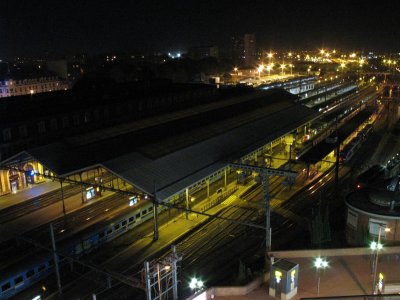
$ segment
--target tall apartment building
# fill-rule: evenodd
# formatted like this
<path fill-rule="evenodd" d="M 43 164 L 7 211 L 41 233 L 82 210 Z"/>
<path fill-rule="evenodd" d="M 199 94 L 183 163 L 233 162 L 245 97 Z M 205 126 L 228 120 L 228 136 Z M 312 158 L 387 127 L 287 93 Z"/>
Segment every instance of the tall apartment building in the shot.
<path fill-rule="evenodd" d="M 245 34 L 244 37 L 244 62 L 246 67 L 253 67 L 256 65 L 257 57 L 256 41 L 256 37 L 255 34 Z"/>

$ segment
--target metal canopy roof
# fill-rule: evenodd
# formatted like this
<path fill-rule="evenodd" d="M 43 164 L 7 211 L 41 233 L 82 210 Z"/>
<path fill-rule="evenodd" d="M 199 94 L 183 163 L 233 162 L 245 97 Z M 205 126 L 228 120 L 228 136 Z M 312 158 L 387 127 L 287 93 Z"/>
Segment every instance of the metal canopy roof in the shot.
<path fill-rule="evenodd" d="M 336 144 L 327 144 L 324 139 L 316 145 L 298 159 L 308 164 L 315 164 L 320 161 L 336 148 Z M 347 123 L 338 129 L 338 142 L 340 143 L 342 142 L 364 122 L 369 118 L 372 113 L 371 111 L 362 111 L 352 118 L 351 121 Z"/>
<path fill-rule="evenodd" d="M 257 94 L 257 105 L 253 105 L 251 111 L 244 111 L 241 105 L 236 111 L 228 109 L 229 116 L 218 115 L 214 118 L 210 117 L 211 124 L 207 124 L 207 119 L 201 119 L 201 127 L 192 127 L 192 119 L 175 124 L 173 128 L 180 126 L 186 126 L 187 131 L 177 136 L 168 132 L 167 137 L 163 139 L 161 135 L 163 131 L 158 128 L 155 132 L 156 139 L 151 136 L 153 132 L 149 129 L 146 134 L 150 135 L 150 143 L 145 136 L 146 143 L 142 145 L 140 140 L 134 140 L 134 136 L 124 135 L 92 144 L 71 146 L 66 143 L 58 143 L 25 151 L 59 176 L 64 176 L 96 166 L 102 166 L 149 194 L 153 194 L 156 185 L 158 199 L 164 200 L 189 186 L 226 166 L 229 162 L 242 156 L 295 129 L 316 117 L 317 113 L 288 99 L 292 98 L 292 94 L 279 92 Z M 167 146 L 171 148 L 167 151 L 157 151 L 157 155 L 152 155 L 151 150 L 154 146 L 162 149 Z M 16 160 L 16 155 L 6 160 L 2 164 L 8 164 Z M 171 146 L 175 142 L 175 148 Z"/>

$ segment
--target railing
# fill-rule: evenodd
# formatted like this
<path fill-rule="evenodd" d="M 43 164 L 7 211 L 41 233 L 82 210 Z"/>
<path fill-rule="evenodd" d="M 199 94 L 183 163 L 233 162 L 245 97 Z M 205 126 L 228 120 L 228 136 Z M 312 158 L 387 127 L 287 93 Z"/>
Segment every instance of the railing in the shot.
<path fill-rule="evenodd" d="M 398 294 L 386 294 L 384 295 L 360 295 L 344 296 L 324 297 L 303 298 L 300 299 L 303 300 L 309 300 L 314 299 L 312 300 L 319 299 L 325 299 L 329 300 L 338 299 L 364 300 L 370 299 L 373 300 L 398 300 L 400 299 L 400 295 Z"/>

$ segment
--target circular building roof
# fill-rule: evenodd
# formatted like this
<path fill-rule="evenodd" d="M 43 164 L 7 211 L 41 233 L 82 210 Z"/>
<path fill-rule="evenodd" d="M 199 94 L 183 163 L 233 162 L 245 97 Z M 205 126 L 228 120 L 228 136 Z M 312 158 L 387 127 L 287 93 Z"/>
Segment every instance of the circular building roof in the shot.
<path fill-rule="evenodd" d="M 354 191 L 348 194 L 345 201 L 347 205 L 351 207 L 362 211 L 366 213 L 371 214 L 390 217 L 391 218 L 400 218 L 400 195 L 394 192 L 369 188 L 365 188 L 363 189 Z"/>

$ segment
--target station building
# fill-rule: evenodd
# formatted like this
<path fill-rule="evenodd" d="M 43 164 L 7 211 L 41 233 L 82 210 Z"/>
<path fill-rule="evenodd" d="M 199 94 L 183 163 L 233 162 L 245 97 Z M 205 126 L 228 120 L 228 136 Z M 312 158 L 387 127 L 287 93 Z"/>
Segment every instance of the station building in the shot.
<path fill-rule="evenodd" d="M 72 90 L 5 98 L 0 101 L 0 161 L 5 159 L 23 150 L 51 143 L 64 138 L 134 120 L 145 118 L 150 116 L 217 100 L 222 97 L 215 86 L 206 85 L 158 83 L 138 84 L 116 84 L 104 79 L 88 80 L 79 81 Z"/>
<path fill-rule="evenodd" d="M 395 192 L 382 189 L 370 188 L 364 188 L 352 192 L 347 195 L 345 200 L 346 206 L 346 237 L 348 244 L 355 246 L 365 246 L 374 239 L 377 240 L 380 231 L 381 240 L 385 244 L 399 244 L 400 240 L 400 200 Z M 390 232 L 385 232 L 384 228 L 389 228 Z"/>
<path fill-rule="evenodd" d="M 137 120 L 78 134 L 50 144 L 24 150 L 2 161 L 0 175 L 1 184 L 9 191 L 12 187 L 9 166 L 21 172 L 12 178 L 20 188 L 27 183 L 26 175 L 28 166 L 33 166 L 34 182 L 41 179 L 43 174 L 53 174 L 63 178 L 75 178 L 83 181 L 104 176 L 114 176 L 122 182 L 122 186 L 128 186 L 142 193 L 152 195 L 156 192 L 158 201 L 181 202 L 197 191 L 203 189 L 209 194 L 211 184 L 217 182 L 222 189 L 232 181 L 240 179 L 237 173 L 229 167 L 229 163 L 238 160 L 249 164 L 266 165 L 265 158 L 274 146 L 281 145 L 286 146 L 285 141 L 289 135 L 292 140 L 302 140 L 305 126 L 318 117 L 320 114 L 295 102 L 297 97 L 283 90 L 276 89 L 267 91 L 254 91 L 238 96 L 227 97 L 219 101 L 205 103 Z"/>

